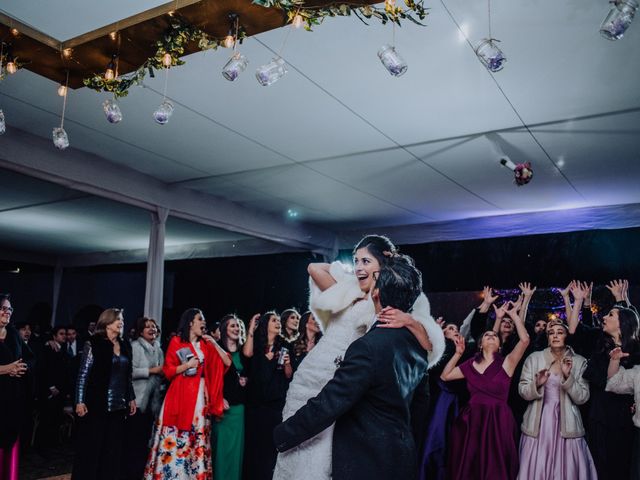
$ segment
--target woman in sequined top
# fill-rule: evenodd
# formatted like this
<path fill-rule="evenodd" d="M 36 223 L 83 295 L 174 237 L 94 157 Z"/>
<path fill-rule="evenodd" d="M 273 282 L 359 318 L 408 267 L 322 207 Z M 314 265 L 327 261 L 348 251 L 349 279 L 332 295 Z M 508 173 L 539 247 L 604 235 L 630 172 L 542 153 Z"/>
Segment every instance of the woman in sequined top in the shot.
<path fill-rule="evenodd" d="M 132 382 L 132 356 L 130 344 L 122 338 L 124 322 L 121 309 L 110 308 L 102 312 L 98 320 L 94 336 L 84 344 L 76 389 L 76 404 L 75 411 L 79 418 L 76 454 L 74 461 L 72 478 L 79 480 L 108 479 L 119 478 L 125 422 L 126 416 L 135 414 L 137 408 Z"/>

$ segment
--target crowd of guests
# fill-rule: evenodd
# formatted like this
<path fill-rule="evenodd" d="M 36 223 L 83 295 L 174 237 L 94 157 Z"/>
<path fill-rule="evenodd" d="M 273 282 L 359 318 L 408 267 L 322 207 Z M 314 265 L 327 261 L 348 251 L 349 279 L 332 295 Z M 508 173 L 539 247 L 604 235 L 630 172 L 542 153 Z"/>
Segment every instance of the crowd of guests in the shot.
<path fill-rule="evenodd" d="M 310 311 L 300 315 L 295 309 L 254 315 L 246 324 L 233 313 L 208 326 L 203 312 L 192 307 L 182 314 L 177 329 L 162 348 L 159 325 L 154 319 L 142 317 L 125 338 L 123 311 L 107 308 L 85 333 L 73 327 L 54 326 L 49 335 L 35 338 L 29 324 L 13 325 L 11 298 L 0 294 L 0 479 L 18 480 L 19 451 L 31 445 L 43 455 L 60 441 L 61 427 L 73 411 L 73 435 L 77 446 L 72 479 L 168 479 L 271 480 L 276 463 L 273 429 L 282 421 L 288 387 L 305 357 L 323 337 L 322 325 Z M 483 290 L 483 302 L 463 321 L 449 322 L 439 319 L 447 344 L 442 360 L 430 370 L 424 427 L 413 432 L 419 453 L 419 479 L 640 479 L 640 365 L 639 321 L 637 309 L 630 304 L 627 281 L 615 280 L 606 285 L 612 295 L 612 308 L 599 319 L 591 311 L 592 286 L 576 280 L 560 291 L 565 307 L 563 313 L 549 318 L 528 312 L 536 288 L 522 282 L 519 297 L 501 298 L 489 286 Z"/>

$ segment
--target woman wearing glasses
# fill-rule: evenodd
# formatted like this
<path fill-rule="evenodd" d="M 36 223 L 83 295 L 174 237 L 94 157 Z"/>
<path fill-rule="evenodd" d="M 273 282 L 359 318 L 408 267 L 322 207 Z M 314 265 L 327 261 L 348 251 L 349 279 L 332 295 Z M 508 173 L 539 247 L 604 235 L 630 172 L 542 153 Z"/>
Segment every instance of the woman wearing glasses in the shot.
<path fill-rule="evenodd" d="M 17 330 L 9 323 L 13 310 L 8 294 L 0 294 L 0 479 L 18 480 L 19 437 L 21 422 L 23 418 L 23 407 L 25 400 L 27 364 L 25 361 L 33 357 L 29 348 L 22 340 Z"/>

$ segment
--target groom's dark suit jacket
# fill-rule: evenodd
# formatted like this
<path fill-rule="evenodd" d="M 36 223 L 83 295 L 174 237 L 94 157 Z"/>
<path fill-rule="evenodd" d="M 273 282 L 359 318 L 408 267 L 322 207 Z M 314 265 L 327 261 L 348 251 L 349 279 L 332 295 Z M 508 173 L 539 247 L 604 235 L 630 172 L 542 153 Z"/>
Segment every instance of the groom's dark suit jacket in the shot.
<path fill-rule="evenodd" d="M 282 452 L 294 447 L 325 429 L 335 422 L 333 441 L 333 467 L 332 476 L 334 480 L 410 480 L 417 477 L 416 451 L 410 423 L 410 407 L 414 391 L 427 372 L 427 353 L 406 328 L 396 329 L 374 328 L 349 347 L 341 364 L 333 378 L 316 397 L 312 399 L 294 415 L 275 429 L 274 436 L 276 447 Z"/>

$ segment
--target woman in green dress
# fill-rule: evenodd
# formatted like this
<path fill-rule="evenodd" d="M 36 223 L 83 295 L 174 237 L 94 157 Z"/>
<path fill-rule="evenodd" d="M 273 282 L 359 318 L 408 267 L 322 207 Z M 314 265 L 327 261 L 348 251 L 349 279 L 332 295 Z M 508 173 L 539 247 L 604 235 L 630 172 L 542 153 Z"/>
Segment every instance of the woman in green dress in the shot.
<path fill-rule="evenodd" d="M 214 478 L 221 480 L 240 480 L 242 476 L 242 470 L 244 443 L 245 406 L 247 378 L 244 372 L 247 361 L 241 352 L 241 347 L 244 342 L 244 329 L 239 318 L 234 314 L 224 316 L 220 324 L 220 346 L 232 355 L 232 364 L 227 371 L 224 377 L 224 414 L 221 420 L 214 425 L 216 443 L 215 447 Z"/>

